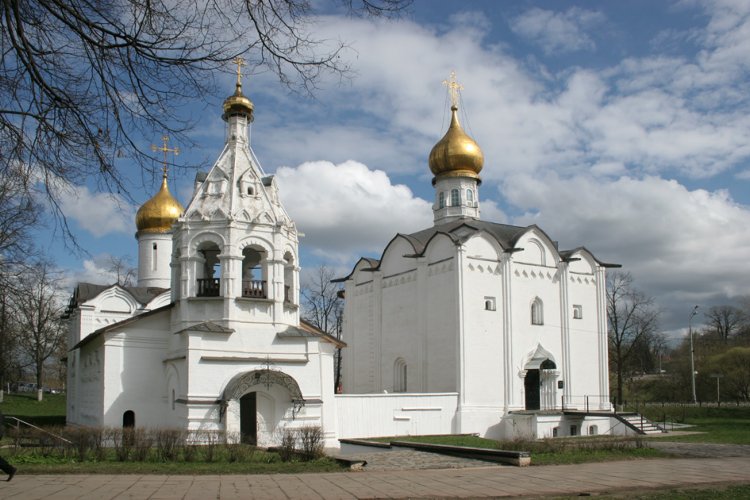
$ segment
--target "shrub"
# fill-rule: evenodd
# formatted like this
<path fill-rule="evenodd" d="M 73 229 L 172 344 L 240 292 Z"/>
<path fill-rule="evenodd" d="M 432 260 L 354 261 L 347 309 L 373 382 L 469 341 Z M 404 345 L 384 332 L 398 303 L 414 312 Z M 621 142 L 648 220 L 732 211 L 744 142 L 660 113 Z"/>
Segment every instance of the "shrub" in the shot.
<path fill-rule="evenodd" d="M 177 459 L 180 445 L 185 441 L 185 433 L 179 429 L 156 429 L 154 432 L 154 436 L 158 455 L 161 460 L 165 462 L 173 461 Z"/>
<path fill-rule="evenodd" d="M 132 430 L 133 434 L 133 458 L 135 461 L 142 462 L 148 458 L 154 441 L 150 432 L 143 428 L 136 428 Z"/>
<path fill-rule="evenodd" d="M 133 445 L 132 429 L 110 428 L 106 431 L 108 440 L 110 441 L 114 450 L 116 459 L 119 461 L 124 462 L 129 459 Z"/>
<path fill-rule="evenodd" d="M 200 440 L 203 444 L 202 449 L 204 461 L 209 462 L 213 462 L 216 458 L 217 447 L 223 439 L 222 433 L 219 431 L 203 431 L 200 436 Z"/>
<path fill-rule="evenodd" d="M 285 428 L 282 432 L 281 437 L 280 444 L 278 448 L 278 453 L 282 461 L 287 462 L 293 459 L 296 449 L 296 432 L 292 429 Z"/>
<path fill-rule="evenodd" d="M 298 429 L 297 434 L 300 447 L 300 453 L 303 460 L 307 461 L 314 460 L 323 456 L 324 454 L 323 431 L 320 426 L 305 426 Z"/>

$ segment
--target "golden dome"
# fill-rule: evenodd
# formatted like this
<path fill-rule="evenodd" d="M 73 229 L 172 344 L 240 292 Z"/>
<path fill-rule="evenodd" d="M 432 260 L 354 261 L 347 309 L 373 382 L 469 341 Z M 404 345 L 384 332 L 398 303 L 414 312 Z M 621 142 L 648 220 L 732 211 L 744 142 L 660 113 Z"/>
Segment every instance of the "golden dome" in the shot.
<path fill-rule="evenodd" d="M 234 94 L 228 97 L 223 104 L 223 112 L 222 119 L 227 120 L 230 115 L 240 113 L 248 115 L 248 119 L 251 123 L 253 120 L 253 115 L 254 105 L 251 100 L 242 94 L 242 86 L 239 77 Z"/>
<path fill-rule="evenodd" d="M 443 137 L 432 149 L 429 156 L 429 165 L 432 172 L 436 177 L 469 177 L 479 179 L 479 173 L 483 167 L 484 159 L 482 151 L 476 142 L 464 132 L 459 122 L 457 114 L 458 108 L 455 104 L 451 106 L 452 116 L 449 129 Z"/>
<path fill-rule="evenodd" d="M 167 179 L 165 174 L 159 192 L 140 207 L 136 215 L 136 225 L 138 232 L 153 233 L 164 233 L 169 231 L 180 215 L 184 212 L 184 208 L 170 193 L 167 184 Z"/>

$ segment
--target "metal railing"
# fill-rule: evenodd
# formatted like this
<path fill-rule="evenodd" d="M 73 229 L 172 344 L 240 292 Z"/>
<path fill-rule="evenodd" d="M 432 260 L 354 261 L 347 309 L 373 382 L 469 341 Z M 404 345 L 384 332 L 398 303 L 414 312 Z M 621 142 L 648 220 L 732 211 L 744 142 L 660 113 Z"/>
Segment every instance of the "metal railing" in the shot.
<path fill-rule="evenodd" d="M 14 445 L 17 449 L 20 445 L 21 434 L 20 430 L 22 425 L 35 430 L 43 434 L 68 444 L 73 444 L 71 441 L 61 436 L 48 431 L 35 425 L 12 416 L 4 416 L 5 420 L 15 421 L 15 428 Z M 5 425 L 1 421 L 0 425 Z"/>
<path fill-rule="evenodd" d="M 242 280 L 242 297 L 257 298 L 267 298 L 266 281 L 264 280 Z"/>
<path fill-rule="evenodd" d="M 197 279 L 197 288 L 196 297 L 216 297 L 220 296 L 220 278 L 207 278 L 203 279 Z"/>

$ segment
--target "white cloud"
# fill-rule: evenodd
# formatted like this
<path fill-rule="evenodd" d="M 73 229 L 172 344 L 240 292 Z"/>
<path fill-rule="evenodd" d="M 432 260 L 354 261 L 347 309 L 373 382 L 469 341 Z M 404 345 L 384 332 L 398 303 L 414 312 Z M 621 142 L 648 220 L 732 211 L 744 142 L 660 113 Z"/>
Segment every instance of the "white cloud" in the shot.
<path fill-rule="evenodd" d="M 66 217 L 73 220 L 83 229 L 98 238 L 115 233 L 134 233 L 135 208 L 119 195 L 106 193 L 92 193 L 88 187 L 67 185 L 59 188 L 58 192 L 61 208 Z"/>
<path fill-rule="evenodd" d="M 573 52 L 583 50 L 592 51 L 595 47 L 595 43 L 584 30 L 603 22 L 605 18 L 602 13 L 575 7 L 573 7 L 564 12 L 557 12 L 536 8 L 532 8 L 511 21 L 511 27 L 512 31 L 540 45 L 546 54 Z"/>
<path fill-rule="evenodd" d="M 432 212 L 430 203 L 414 196 L 410 189 L 403 185 L 393 185 L 386 172 L 369 169 L 361 163 L 349 161 L 337 165 L 330 162 L 318 161 L 304 163 L 294 168 L 281 166 L 276 173 L 284 205 L 300 231 L 305 234 L 301 241 L 301 245 L 332 261 L 344 261 L 352 265 L 357 254 L 379 255 L 389 240 L 398 232 L 411 232 L 430 226 L 432 222 Z"/>
<path fill-rule="evenodd" d="M 745 267 L 750 248 L 750 234 L 744 229 L 750 226 L 750 209 L 734 201 L 726 191 L 689 190 L 677 181 L 651 177 L 639 179 L 624 177 L 606 182 L 583 176 L 564 179 L 552 174 L 542 177 L 518 176 L 508 181 L 503 190 L 504 197 L 527 212 L 514 221 L 520 225 L 538 224 L 565 249 L 585 245 L 602 261 L 619 263 L 636 278 L 636 285 L 655 297 L 662 307 L 679 309 L 685 303 L 705 305 L 721 297 L 725 298 L 747 294 L 747 287 L 743 280 L 738 280 L 737 271 Z M 673 311 L 667 311 L 665 322 L 672 320 Z"/>

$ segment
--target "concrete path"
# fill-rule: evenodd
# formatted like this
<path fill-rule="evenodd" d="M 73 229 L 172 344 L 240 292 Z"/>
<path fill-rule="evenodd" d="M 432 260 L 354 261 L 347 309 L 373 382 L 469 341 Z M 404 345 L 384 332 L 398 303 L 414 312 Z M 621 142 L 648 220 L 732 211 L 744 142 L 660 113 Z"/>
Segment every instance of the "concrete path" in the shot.
<path fill-rule="evenodd" d="M 593 494 L 638 489 L 679 487 L 720 483 L 750 483 L 750 457 L 738 457 L 701 459 L 661 459 L 551 466 L 536 466 L 521 468 L 496 466 L 438 470 L 434 469 L 372 472 L 348 472 L 327 474 L 192 476 L 136 475 L 60 475 L 18 476 L 10 483 L 0 482 L 0 497 L 26 500 L 41 499 L 227 499 L 246 498 L 273 499 L 433 498 L 466 498 Z"/>

